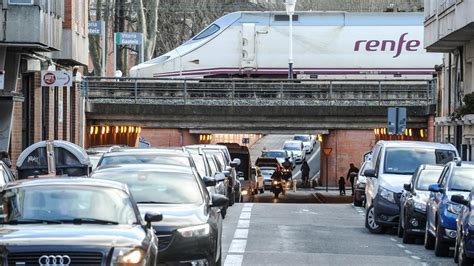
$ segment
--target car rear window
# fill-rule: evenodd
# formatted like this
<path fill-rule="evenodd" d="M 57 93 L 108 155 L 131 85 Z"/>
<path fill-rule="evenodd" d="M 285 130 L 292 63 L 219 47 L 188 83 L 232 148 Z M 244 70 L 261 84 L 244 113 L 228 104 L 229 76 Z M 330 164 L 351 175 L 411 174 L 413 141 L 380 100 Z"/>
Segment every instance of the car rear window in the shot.
<path fill-rule="evenodd" d="M 387 148 L 385 155 L 384 173 L 391 174 L 413 174 L 418 167 L 422 164 L 445 164 L 448 162 L 453 160 L 456 155 L 454 151 L 448 150 L 440 150 L 421 148 Z"/>
<path fill-rule="evenodd" d="M 300 144 L 292 143 L 288 143 L 284 145 L 283 148 L 285 150 L 301 150 L 301 146 Z"/>
<path fill-rule="evenodd" d="M 262 157 L 279 158 L 286 157 L 286 153 L 284 152 L 262 152 Z"/>
<path fill-rule="evenodd" d="M 182 156 L 176 156 L 165 154 L 136 154 L 132 155 L 123 155 L 105 156 L 100 162 L 99 166 L 105 165 L 128 164 L 160 164 L 182 166 L 192 166 L 188 157 Z"/>
<path fill-rule="evenodd" d="M 437 183 L 438 180 L 442 171 L 442 169 L 431 169 L 429 170 L 424 170 L 421 172 L 417 182 L 416 187 L 417 190 L 421 190 L 428 191 L 429 185 Z"/>

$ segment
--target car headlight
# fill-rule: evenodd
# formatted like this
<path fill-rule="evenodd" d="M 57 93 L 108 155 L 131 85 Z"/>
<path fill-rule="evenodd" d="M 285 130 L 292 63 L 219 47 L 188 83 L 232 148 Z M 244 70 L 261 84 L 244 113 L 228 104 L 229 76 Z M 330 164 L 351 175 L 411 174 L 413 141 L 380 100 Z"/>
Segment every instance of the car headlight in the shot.
<path fill-rule="evenodd" d="M 112 261 L 116 261 L 117 265 L 142 265 L 143 259 L 144 261 L 145 251 L 140 248 L 136 248 L 131 250 L 117 249 L 115 250 L 114 255 L 115 259 Z"/>
<path fill-rule="evenodd" d="M 395 201 L 395 197 L 394 192 L 391 191 L 386 189 L 381 186 L 379 186 L 379 192 L 381 197 L 393 203 L 397 203 Z"/>
<path fill-rule="evenodd" d="M 425 212 L 426 210 L 426 202 L 421 201 L 417 200 L 415 200 L 414 203 L 414 208 L 419 211 Z"/>
<path fill-rule="evenodd" d="M 278 185 L 278 181 L 273 181 L 274 186 L 275 185 Z"/>
<path fill-rule="evenodd" d="M 181 228 L 177 229 L 177 230 L 182 236 L 186 238 L 193 237 L 200 237 L 209 235 L 210 231 L 210 227 L 209 224 L 205 224 L 196 226 Z"/>
<path fill-rule="evenodd" d="M 462 208 L 462 206 L 458 204 L 450 203 L 449 204 L 448 202 L 447 207 L 448 212 L 450 212 L 457 215 L 458 214 L 459 214 Z"/>

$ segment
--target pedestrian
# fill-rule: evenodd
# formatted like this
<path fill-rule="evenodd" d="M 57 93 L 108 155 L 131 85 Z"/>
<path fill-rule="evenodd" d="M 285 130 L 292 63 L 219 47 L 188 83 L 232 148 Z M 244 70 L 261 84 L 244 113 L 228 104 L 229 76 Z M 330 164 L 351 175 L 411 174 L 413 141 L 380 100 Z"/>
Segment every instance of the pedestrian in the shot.
<path fill-rule="evenodd" d="M 352 163 L 350 163 L 350 168 L 347 174 L 347 180 L 350 181 L 351 185 L 352 195 L 354 195 L 354 184 L 355 178 L 357 175 L 359 171 L 359 169 Z"/>
<path fill-rule="evenodd" d="M 339 186 L 340 196 L 347 194 L 345 192 L 345 180 L 343 176 L 340 176 L 339 182 Z"/>
<path fill-rule="evenodd" d="M 309 187 L 309 178 L 310 168 L 306 160 L 307 159 L 303 159 L 302 165 L 301 167 L 302 179 L 303 183 L 303 187 Z"/>
<path fill-rule="evenodd" d="M 8 168 L 11 168 L 12 166 L 11 160 L 10 160 L 8 152 L 4 151 L 0 151 L 0 160 L 3 161 Z"/>

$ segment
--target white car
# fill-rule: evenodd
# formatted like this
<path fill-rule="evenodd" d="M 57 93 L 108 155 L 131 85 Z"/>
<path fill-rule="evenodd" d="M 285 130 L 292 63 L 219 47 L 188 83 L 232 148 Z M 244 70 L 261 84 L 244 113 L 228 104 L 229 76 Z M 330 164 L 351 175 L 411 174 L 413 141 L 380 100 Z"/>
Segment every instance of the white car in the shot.
<path fill-rule="evenodd" d="M 302 162 L 306 157 L 306 152 L 304 149 L 304 145 L 302 141 L 295 141 L 291 140 L 293 141 L 286 141 L 283 145 L 282 149 L 293 153 L 294 159 L 296 163 L 302 163 Z"/>
<path fill-rule="evenodd" d="M 304 151 L 308 154 L 312 152 L 313 150 L 313 146 L 310 135 L 294 135 L 293 138 L 294 141 L 300 141 L 303 143 L 303 147 Z"/>
<path fill-rule="evenodd" d="M 296 163 L 291 152 L 283 150 L 263 150 L 261 156 L 261 157 L 274 158 L 275 158 L 283 165 L 284 161 L 285 163 L 286 158 L 288 158 L 293 168 L 296 166 Z"/>

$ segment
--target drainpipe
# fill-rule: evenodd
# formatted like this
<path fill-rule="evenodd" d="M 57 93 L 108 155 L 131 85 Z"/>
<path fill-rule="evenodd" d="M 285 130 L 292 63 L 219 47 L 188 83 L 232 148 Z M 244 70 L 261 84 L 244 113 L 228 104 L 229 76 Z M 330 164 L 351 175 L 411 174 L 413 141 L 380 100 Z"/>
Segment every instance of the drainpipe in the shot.
<path fill-rule="evenodd" d="M 452 115 L 451 114 L 451 93 L 452 87 L 451 82 L 452 84 L 452 78 L 451 76 L 452 72 L 451 68 L 452 68 L 451 64 L 452 64 L 451 56 L 451 52 L 449 52 L 448 67 L 448 116 Z M 448 143 L 451 143 L 451 127 L 449 123 L 448 126 Z"/>

